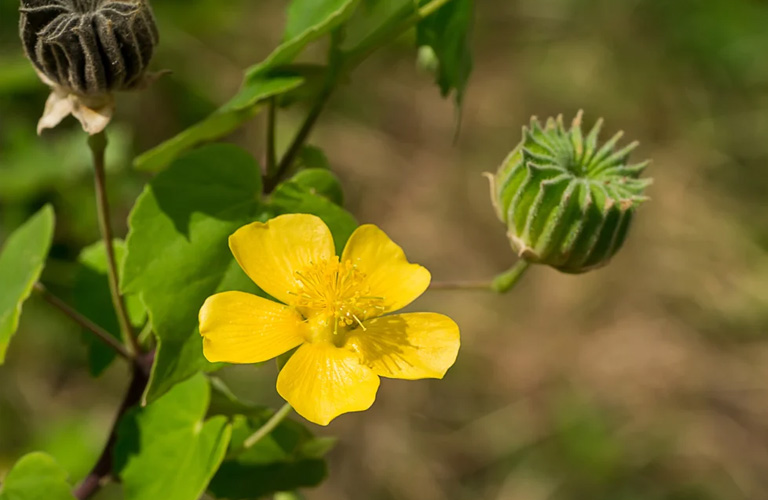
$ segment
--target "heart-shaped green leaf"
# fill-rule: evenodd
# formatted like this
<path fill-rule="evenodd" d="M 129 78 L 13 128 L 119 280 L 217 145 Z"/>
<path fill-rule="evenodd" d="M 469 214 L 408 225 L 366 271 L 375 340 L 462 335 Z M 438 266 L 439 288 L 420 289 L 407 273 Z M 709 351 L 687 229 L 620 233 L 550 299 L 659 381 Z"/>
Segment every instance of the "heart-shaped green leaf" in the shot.
<path fill-rule="evenodd" d="M 207 297 L 217 292 L 226 279 L 239 281 L 248 291 L 255 292 L 257 288 L 249 282 L 232 257 L 227 242 L 229 236 L 241 226 L 263 217 L 264 208 L 260 202 L 261 180 L 259 166 L 248 153 L 234 146 L 221 144 L 208 146 L 186 154 L 153 180 L 138 199 L 129 219 L 130 229 L 126 244 L 128 253 L 125 261 L 122 286 L 124 293 L 138 294 L 147 309 L 158 343 L 157 353 L 145 399 L 151 401 L 198 371 L 214 369 L 202 356 L 202 342 L 197 329 L 197 313 Z"/>
<path fill-rule="evenodd" d="M 210 388 L 205 376 L 199 374 L 185 382 L 177 385 L 161 398 L 144 408 L 131 410 L 121 421 L 118 430 L 118 439 L 115 450 L 115 471 L 123 481 L 126 500 L 162 499 L 167 500 L 198 500 L 224 457 L 231 436 L 231 427 L 222 415 L 204 421 L 210 399 Z"/>

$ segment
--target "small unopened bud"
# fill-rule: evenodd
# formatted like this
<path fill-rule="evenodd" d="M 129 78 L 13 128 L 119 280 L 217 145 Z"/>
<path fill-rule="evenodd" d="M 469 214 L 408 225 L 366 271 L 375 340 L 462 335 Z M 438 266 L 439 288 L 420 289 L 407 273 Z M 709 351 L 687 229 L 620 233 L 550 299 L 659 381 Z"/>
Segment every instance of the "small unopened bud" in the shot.
<path fill-rule="evenodd" d="M 146 72 L 158 40 L 158 33 L 148 0 L 21 0 L 20 34 L 26 54 L 37 70 L 42 80 L 54 89 L 40 128 L 54 126 L 68 113 L 74 114 L 83 124 L 84 128 L 103 127 L 110 120 L 112 103 L 111 93 L 115 91 L 132 90 L 145 84 Z M 94 113 L 102 119 L 100 124 L 88 119 L 88 115 Z M 63 104 L 64 99 L 72 102 Z"/>
<path fill-rule="evenodd" d="M 642 193 L 652 180 L 639 178 L 649 161 L 629 165 L 629 156 L 639 143 L 634 142 L 622 148 L 616 148 L 622 133 L 617 134 L 601 147 L 597 144 L 602 121 L 598 121 L 586 136 L 582 135 L 580 111 L 569 130 L 564 127 L 562 117 L 548 119 L 543 128 L 535 117 L 529 127 L 523 127 L 522 140 L 504 162 L 495 175 L 489 174 L 493 203 L 500 220 L 506 224 L 511 245 L 520 257 L 531 263 L 546 264 L 566 273 L 581 273 L 606 265 L 625 241 L 636 208 L 647 199 Z"/>

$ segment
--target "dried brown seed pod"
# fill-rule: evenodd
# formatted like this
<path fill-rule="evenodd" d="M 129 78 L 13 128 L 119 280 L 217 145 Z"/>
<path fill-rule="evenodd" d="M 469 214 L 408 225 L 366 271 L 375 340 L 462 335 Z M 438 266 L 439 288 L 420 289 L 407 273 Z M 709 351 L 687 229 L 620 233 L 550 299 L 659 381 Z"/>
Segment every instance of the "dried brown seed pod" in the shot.
<path fill-rule="evenodd" d="M 158 33 L 149 0 L 21 0 L 20 34 L 26 54 L 37 70 L 42 80 L 53 89 L 38 127 L 38 132 L 55 126 L 70 113 L 79 120 L 87 133 L 94 134 L 101 132 L 110 121 L 114 106 L 111 92 L 143 87 L 151 77 L 146 72 L 158 40 Z"/>
<path fill-rule="evenodd" d="M 65 89 L 80 95 L 91 96 L 118 90 L 131 90 L 142 82 L 158 39 L 158 33 L 151 8 L 147 0 L 21 0 L 20 33 L 26 54 L 38 70 L 51 81 Z"/>

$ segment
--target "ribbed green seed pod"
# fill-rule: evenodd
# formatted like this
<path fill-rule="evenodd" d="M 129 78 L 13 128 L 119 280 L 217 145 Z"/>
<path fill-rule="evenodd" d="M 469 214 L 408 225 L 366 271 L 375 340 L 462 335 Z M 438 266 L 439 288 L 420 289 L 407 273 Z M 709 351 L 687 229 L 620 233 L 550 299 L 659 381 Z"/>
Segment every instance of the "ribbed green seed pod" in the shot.
<path fill-rule="evenodd" d="M 158 33 L 151 8 L 147 0 L 21 0 L 20 34 L 26 54 L 34 65 L 47 79 L 69 92 L 83 96 L 103 95 L 117 90 L 129 90 L 141 85 L 158 39 Z"/>
<path fill-rule="evenodd" d="M 536 117 L 532 119 L 530 127 L 523 127 L 522 140 L 504 162 L 495 176 L 490 174 L 493 203 L 500 220 L 506 224 L 513 249 L 528 262 L 548 265 L 567 273 L 581 273 L 606 265 L 621 247 L 625 240 L 636 209 L 646 199 L 642 192 L 653 181 L 639 177 L 650 161 L 634 164 L 628 164 L 630 153 L 638 146 L 637 141 L 619 149 L 617 145 L 623 133 L 619 132 L 601 147 L 597 143 L 603 120 L 598 121 L 585 137 L 581 128 L 582 113 L 578 112 L 569 131 L 564 127 L 562 117 L 548 119 L 543 129 Z"/>

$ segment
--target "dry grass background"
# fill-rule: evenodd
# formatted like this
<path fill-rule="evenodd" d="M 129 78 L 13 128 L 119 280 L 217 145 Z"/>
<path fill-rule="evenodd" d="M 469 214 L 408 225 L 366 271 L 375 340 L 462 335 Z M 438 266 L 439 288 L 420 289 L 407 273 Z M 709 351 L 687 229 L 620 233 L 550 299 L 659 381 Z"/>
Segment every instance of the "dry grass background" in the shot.
<path fill-rule="evenodd" d="M 405 248 L 410 259 L 428 266 L 436 280 L 489 278 L 515 261 L 490 204 L 484 172 L 494 170 L 516 142 L 529 117 L 563 113 L 567 119 L 583 107 L 588 125 L 603 115 L 606 135 L 620 129 L 642 142 L 635 158 L 653 158 L 651 201 L 642 207 L 626 246 L 608 268 L 576 277 L 535 266 L 514 291 L 503 297 L 472 291 L 430 291 L 410 308 L 449 313 L 462 327 L 462 349 L 458 362 L 443 381 L 385 382 L 371 411 L 343 417 L 318 433 L 339 436 L 328 482 L 306 494 L 309 499 L 487 500 L 607 499 L 768 499 L 768 214 L 764 191 L 768 186 L 768 93 L 763 81 L 746 79 L 730 87 L 681 54 L 662 27 L 655 1 L 552 0 L 547 2 L 480 0 L 475 36 L 476 68 L 464 108 L 460 134 L 454 143 L 456 118 L 450 102 L 440 100 L 429 76 L 418 71 L 405 42 L 367 62 L 338 93 L 312 139 L 325 150 L 347 191 L 348 207 L 362 222 L 378 224 Z M 12 459 L 11 453 L 53 441 L 40 431 L 54 421 L 83 451 L 85 468 L 109 422 L 124 379 L 123 367 L 113 367 L 104 379 L 94 381 L 73 369 L 83 354 L 70 345 L 73 332 L 33 302 L 24 321 L 20 345 L 0 374 L 0 470 Z M 268 50 L 279 39 L 281 14 L 275 2 L 243 3 L 243 12 L 222 14 L 226 28 L 192 34 L 158 12 L 167 35 L 157 64 L 172 66 L 177 75 L 141 97 L 126 97 L 122 120 L 133 125 L 140 150 L 176 132 L 178 123 L 167 94 L 178 85 L 220 103 L 238 87 L 240 69 Z M 224 375 L 238 392 L 275 403 L 273 366 L 228 369 Z M 258 153 L 262 126 L 257 120 L 233 139 Z M 291 114 L 282 124 L 286 131 L 301 117 Z M 210 68 L 216 79 L 199 72 L 201 65 Z M 128 194 L 121 216 L 131 207 Z"/>

